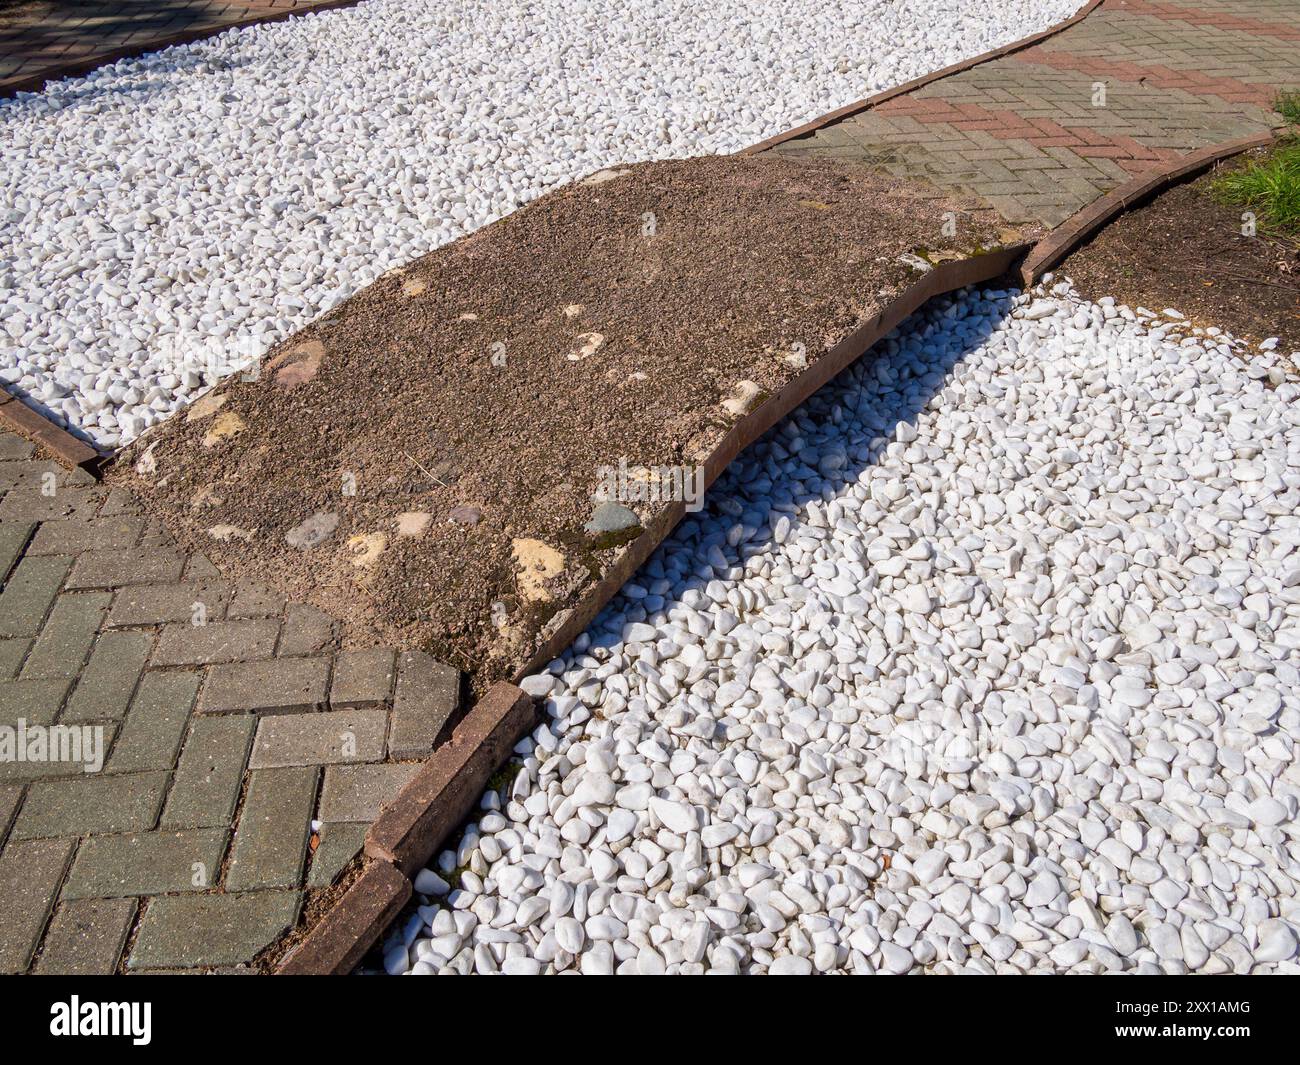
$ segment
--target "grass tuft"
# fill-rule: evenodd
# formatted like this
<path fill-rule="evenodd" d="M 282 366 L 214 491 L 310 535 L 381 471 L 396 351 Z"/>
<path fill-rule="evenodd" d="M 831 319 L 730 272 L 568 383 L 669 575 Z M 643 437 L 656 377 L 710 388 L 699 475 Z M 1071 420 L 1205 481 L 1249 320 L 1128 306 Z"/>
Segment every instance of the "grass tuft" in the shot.
<path fill-rule="evenodd" d="M 1213 182 L 1212 187 L 1215 196 L 1221 202 L 1249 209 L 1256 215 L 1259 231 L 1300 238 L 1300 140 L 1288 139 L 1265 158 L 1226 173 Z"/>
<path fill-rule="evenodd" d="M 1274 108 L 1289 124 L 1300 125 L 1300 91 L 1280 91 L 1274 101 Z"/>

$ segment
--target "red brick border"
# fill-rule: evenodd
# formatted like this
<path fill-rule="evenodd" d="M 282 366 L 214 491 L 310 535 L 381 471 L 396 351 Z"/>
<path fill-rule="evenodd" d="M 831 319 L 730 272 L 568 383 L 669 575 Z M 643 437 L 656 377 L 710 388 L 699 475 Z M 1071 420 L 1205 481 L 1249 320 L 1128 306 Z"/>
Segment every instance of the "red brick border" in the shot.
<path fill-rule="evenodd" d="M 57 460 L 71 468 L 79 468 L 97 477 L 103 457 L 97 450 L 78 439 L 5 390 L 0 387 L 0 425 L 17 433 L 49 451 Z"/>
<path fill-rule="evenodd" d="M 949 66 L 829 112 L 802 125 L 754 144 L 735 154 L 742 155 L 758 154 L 779 144 L 799 137 L 835 123 L 845 118 L 876 107 L 887 101 L 953 75 L 1033 46 L 1065 30 L 1083 20 L 1106 0 L 1090 0 L 1081 9 L 1068 19 L 1021 40 Z"/>

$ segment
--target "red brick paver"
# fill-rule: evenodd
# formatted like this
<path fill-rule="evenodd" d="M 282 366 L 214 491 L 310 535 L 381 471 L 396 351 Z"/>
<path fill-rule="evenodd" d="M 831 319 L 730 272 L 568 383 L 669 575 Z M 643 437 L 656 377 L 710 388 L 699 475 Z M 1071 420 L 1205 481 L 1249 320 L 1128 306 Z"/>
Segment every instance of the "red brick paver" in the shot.
<path fill-rule="evenodd" d="M 1279 127 L 1283 122 L 1270 108 L 1278 90 L 1300 88 L 1300 0 L 1185 0 L 1179 4 L 1146 0 L 1108 0 L 1079 22 L 1030 47 L 951 74 L 768 149 L 788 153 L 858 159 L 902 177 L 981 197 L 1014 223 L 1036 222 L 1055 227 L 1121 184 L 1204 149 Z"/>

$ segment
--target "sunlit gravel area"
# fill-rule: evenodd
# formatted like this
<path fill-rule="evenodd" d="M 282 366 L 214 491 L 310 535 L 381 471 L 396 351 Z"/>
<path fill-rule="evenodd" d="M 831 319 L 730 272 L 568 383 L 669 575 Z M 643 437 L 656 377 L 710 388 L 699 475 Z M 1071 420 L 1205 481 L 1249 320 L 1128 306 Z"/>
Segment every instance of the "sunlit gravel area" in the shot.
<path fill-rule="evenodd" d="M 1070 15 L 1079 0 L 838 0 L 728 0 L 707 4 L 679 0 L 372 0 L 359 6 L 243 30 L 112 66 L 0 105 L 0 382 L 105 447 L 125 442 L 372 280 L 564 183 L 615 163 L 734 151 L 846 103 L 1041 29 Z"/>
<path fill-rule="evenodd" d="M 938 301 L 748 450 L 573 648 L 524 687 L 543 700 L 548 721 L 518 747 L 513 779 L 489 794 L 463 838 L 415 879 L 421 907 L 393 928 L 382 952 L 388 972 L 1182 972 L 1297 972 L 1300 768 L 1300 389 L 1271 354 L 1193 330 L 1174 315 L 1078 301 L 1063 284 L 1056 292 L 970 294 Z"/>

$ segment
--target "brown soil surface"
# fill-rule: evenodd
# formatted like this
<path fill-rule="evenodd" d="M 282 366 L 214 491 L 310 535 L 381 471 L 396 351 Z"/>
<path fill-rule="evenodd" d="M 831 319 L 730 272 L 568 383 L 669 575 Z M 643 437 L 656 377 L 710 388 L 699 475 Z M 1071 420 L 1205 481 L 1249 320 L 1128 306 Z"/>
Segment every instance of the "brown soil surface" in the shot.
<path fill-rule="evenodd" d="M 1180 311 L 1200 328 L 1216 326 L 1240 338 L 1257 343 L 1273 336 L 1280 337 L 1279 352 L 1300 352 L 1300 249 L 1295 242 L 1262 234 L 1242 236 L 1242 208 L 1217 203 L 1210 194 L 1210 183 L 1220 168 L 1191 182 L 1172 188 L 1108 225 L 1089 243 L 1065 259 L 1055 272 L 1073 279 L 1082 294 L 1093 299 L 1110 295 L 1132 307 L 1143 306 L 1158 312 L 1168 307 Z M 1241 166 L 1239 159 L 1221 165 Z"/>
<path fill-rule="evenodd" d="M 350 641 L 376 639 L 425 647 L 484 681 L 510 675 L 530 657 L 551 617 L 580 601 L 640 528 L 613 535 L 585 533 L 602 467 L 698 465 L 743 412 L 721 406 L 751 381 L 749 410 L 798 374 L 796 344 L 814 361 L 921 275 L 903 257 L 918 250 L 939 258 L 1016 239 L 993 212 L 847 164 L 756 158 L 701 159 L 640 165 L 570 186 L 381 280 L 272 351 L 255 381 L 234 378 L 123 452 L 107 479 L 137 490 L 182 542 L 205 553 L 227 574 L 271 581 L 291 597 L 315 603 L 343 621 Z M 632 502 L 642 528 L 666 504 Z M 949 210 L 959 220 L 956 236 L 941 236 Z"/>

